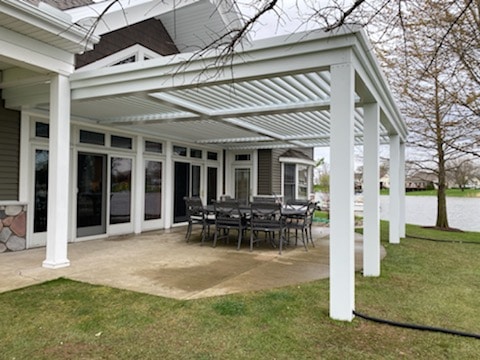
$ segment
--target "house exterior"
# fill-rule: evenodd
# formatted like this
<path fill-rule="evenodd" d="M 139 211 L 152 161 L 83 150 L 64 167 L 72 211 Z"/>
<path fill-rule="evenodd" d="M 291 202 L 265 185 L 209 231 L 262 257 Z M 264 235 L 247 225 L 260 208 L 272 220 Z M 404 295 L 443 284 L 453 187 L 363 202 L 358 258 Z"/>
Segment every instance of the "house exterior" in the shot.
<path fill-rule="evenodd" d="M 378 148 L 380 142 L 389 142 L 391 155 L 392 219 L 390 230 L 391 243 L 398 243 L 404 227 L 400 181 L 402 176 L 406 127 L 371 50 L 371 46 L 361 28 L 341 29 L 334 34 L 306 33 L 244 43 L 227 57 L 216 49 L 198 53 L 191 52 L 208 44 L 213 34 L 226 34 L 240 22 L 229 1 L 187 0 L 178 4 L 145 0 L 119 2 L 79 0 L 49 2 L 0 0 L 1 143 L 0 212 L 1 221 L 0 252 L 46 245 L 45 267 L 53 269 L 70 265 L 67 255 L 68 243 L 183 225 L 186 219 L 183 196 L 199 196 L 207 203 L 225 193 L 246 202 L 254 195 L 281 195 L 284 199 L 308 197 L 312 191 L 314 146 L 331 146 L 330 226 L 331 244 L 331 316 L 340 320 L 351 320 L 354 303 L 354 208 L 353 145 L 363 143 L 365 150 L 364 203 L 365 229 L 364 274 L 379 275 Z M 98 15 L 105 11 L 102 21 L 97 23 Z"/>
<path fill-rule="evenodd" d="M 114 235 L 166 228 L 185 223 L 186 213 L 183 196 L 200 196 L 206 203 L 210 203 L 226 193 L 247 203 L 252 196 L 277 194 L 286 198 L 308 198 L 312 190 L 313 148 L 293 150 L 280 162 L 284 149 L 270 149 L 252 150 L 230 153 L 216 146 L 200 146 L 188 142 L 178 141 L 167 145 L 168 138 L 161 135 L 147 136 L 100 126 L 90 123 L 72 123 L 70 130 L 72 151 L 71 158 L 76 166 L 71 172 L 71 201 L 77 205 L 70 210 L 77 215 L 70 222 L 70 241 L 76 241 Z M 0 251 L 13 251 L 46 245 L 48 184 L 48 161 L 49 119 L 47 114 L 41 111 L 24 114 L 23 120 L 21 110 L 7 109 L 3 100 L 0 108 L 4 132 L 1 134 L 5 160 L 0 163 L 4 179 L 0 185 L 0 200 L 16 201 L 19 197 L 20 136 L 23 131 L 30 141 L 22 147 L 29 147 L 30 156 L 29 161 L 30 183 L 25 185 L 28 189 L 31 210 L 27 218 L 24 211 L 19 212 L 26 222 L 23 231 L 18 231 L 14 225 L 12 235 L 25 237 L 23 241 L 6 235 Z M 180 39 L 178 48 L 160 19 L 153 17 L 101 34 L 101 41 L 91 50 L 75 55 L 75 71 L 85 71 L 127 64 L 180 53 L 185 50 Z M 50 5 L 71 12 L 73 17 L 95 3 L 90 1 L 49 1 Z M 172 204 L 165 203 L 165 162 L 173 162 L 174 184 Z M 145 169 L 134 168 L 135 159 L 141 153 L 144 157 Z M 219 173 L 224 167 L 223 159 L 232 167 L 224 177 Z M 134 211 L 143 213 L 138 225 L 134 225 Z M 134 208 L 135 195 L 144 198 L 140 207 Z M 204 6 L 195 5 L 196 9 L 215 8 L 211 3 L 205 2 Z M 30 123 L 21 129 L 20 121 Z M 141 187 L 143 194 L 139 196 L 136 187 Z M 173 211 L 166 222 L 165 214 Z M 29 1 L 37 7 L 40 1 Z M 167 156 L 166 145 L 172 148 Z M 217 20 L 222 26 L 224 20 Z"/>

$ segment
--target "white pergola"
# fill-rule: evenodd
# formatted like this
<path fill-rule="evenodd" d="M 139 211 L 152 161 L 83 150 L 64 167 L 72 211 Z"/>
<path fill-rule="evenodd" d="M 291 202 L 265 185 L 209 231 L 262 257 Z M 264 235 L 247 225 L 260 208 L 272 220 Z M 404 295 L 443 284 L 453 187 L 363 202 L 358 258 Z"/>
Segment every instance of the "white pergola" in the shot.
<path fill-rule="evenodd" d="M 364 145 L 364 276 L 378 276 L 380 271 L 379 206 L 379 142 L 390 143 L 390 242 L 398 243 L 405 229 L 403 192 L 404 162 L 404 146 L 407 130 L 372 51 L 372 47 L 361 29 L 341 29 L 335 33 L 302 33 L 255 42 L 225 59 L 219 59 L 217 53 L 176 55 L 105 68 L 78 71 L 69 76 L 54 76 L 50 85 L 50 100 L 44 98 L 43 86 L 39 85 L 24 97 L 7 99 L 7 105 L 14 107 L 35 102 L 35 108 L 50 112 L 49 215 L 46 266 L 54 268 L 68 265 L 66 246 L 68 235 L 66 217 L 52 211 L 68 213 L 65 201 L 69 186 L 67 177 L 55 175 L 69 172 L 69 123 L 63 120 L 69 117 L 76 122 L 95 123 L 137 133 L 200 144 L 209 144 L 228 150 L 247 149 L 330 146 L 330 315 L 333 319 L 352 321 L 355 306 L 354 251 L 354 145 Z"/>
<path fill-rule="evenodd" d="M 71 78 L 72 98 L 72 114 L 79 119 L 94 119 L 97 123 L 151 135 L 156 134 L 199 144 L 214 144 L 230 150 L 288 147 L 307 147 L 330 146 L 331 181 L 330 192 L 330 313 L 333 319 L 348 320 L 353 319 L 354 298 L 354 145 L 363 144 L 365 153 L 364 172 L 364 275 L 377 277 L 380 273 L 379 211 L 379 142 L 390 142 L 391 194 L 390 242 L 398 243 L 404 228 L 401 180 L 403 173 L 403 153 L 407 130 L 372 52 L 372 47 L 360 29 L 344 29 L 334 34 L 304 33 L 258 41 L 229 58 L 219 60 L 216 53 L 204 54 L 200 57 L 186 54 L 155 59 L 149 61 L 75 73 Z"/>

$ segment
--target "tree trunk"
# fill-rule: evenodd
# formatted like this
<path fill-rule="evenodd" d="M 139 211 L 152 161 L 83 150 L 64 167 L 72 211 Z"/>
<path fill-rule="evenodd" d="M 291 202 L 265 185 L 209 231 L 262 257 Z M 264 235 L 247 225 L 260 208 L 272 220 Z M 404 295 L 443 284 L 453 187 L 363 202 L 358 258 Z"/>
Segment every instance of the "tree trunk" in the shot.
<path fill-rule="evenodd" d="M 436 121 L 437 144 L 438 164 L 438 180 L 437 203 L 437 211 L 436 228 L 449 229 L 447 214 L 446 195 L 446 181 L 445 160 L 444 145 L 442 133 L 443 128 L 441 121 L 442 121 L 440 111 L 439 94 L 438 79 L 436 79 L 435 84 L 436 117 L 435 121 Z"/>
<path fill-rule="evenodd" d="M 439 171 L 439 182 L 437 196 L 437 212 L 436 227 L 445 229 L 449 228 L 448 220 L 447 216 L 446 193 L 445 179 L 441 180 L 440 181 L 441 175 Z"/>

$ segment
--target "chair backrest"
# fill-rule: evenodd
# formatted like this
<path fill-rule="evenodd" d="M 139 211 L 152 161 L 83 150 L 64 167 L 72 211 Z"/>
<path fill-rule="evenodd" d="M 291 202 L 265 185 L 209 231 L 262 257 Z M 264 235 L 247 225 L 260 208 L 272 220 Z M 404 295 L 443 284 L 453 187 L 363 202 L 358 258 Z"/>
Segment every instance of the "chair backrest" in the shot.
<path fill-rule="evenodd" d="M 291 200 L 287 201 L 287 205 L 288 207 L 297 208 L 304 208 L 306 209 L 311 203 L 312 202 L 308 200 L 294 199 L 296 200 Z"/>
<path fill-rule="evenodd" d="M 281 204 L 277 203 L 251 203 L 250 221 L 251 229 L 259 230 L 263 229 L 265 230 L 283 227 L 284 225 L 284 218 L 281 212 Z"/>
<path fill-rule="evenodd" d="M 308 225 L 311 225 L 313 223 L 313 219 L 316 208 L 316 203 L 312 202 L 311 201 L 308 205 L 306 213 L 306 221 Z"/>
<path fill-rule="evenodd" d="M 242 219 L 243 219 L 241 211 L 240 212 L 239 202 L 235 200 L 224 200 L 226 201 L 214 202 L 215 220 L 216 226 L 229 225 L 238 225 L 242 224 Z"/>
<path fill-rule="evenodd" d="M 204 207 L 202 201 L 199 197 L 185 197 L 184 199 L 186 203 L 187 216 L 192 217 L 202 217 L 202 219 L 205 215 Z"/>
<path fill-rule="evenodd" d="M 277 202 L 275 197 L 273 196 L 264 196 L 258 195 L 252 197 L 252 203 L 275 203 Z"/>

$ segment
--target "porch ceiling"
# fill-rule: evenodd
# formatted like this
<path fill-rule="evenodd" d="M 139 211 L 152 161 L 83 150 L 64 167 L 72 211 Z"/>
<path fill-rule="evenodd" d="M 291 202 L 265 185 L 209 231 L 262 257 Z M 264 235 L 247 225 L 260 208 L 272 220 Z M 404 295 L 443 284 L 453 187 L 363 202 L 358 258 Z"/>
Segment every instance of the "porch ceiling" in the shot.
<path fill-rule="evenodd" d="M 124 130 L 139 132 L 152 136 L 158 135 L 167 136 L 173 140 L 181 140 L 201 144 L 212 144 L 231 149 L 328 146 L 329 142 L 330 122 L 329 108 L 330 80 L 329 70 L 304 73 L 206 86 L 166 90 L 161 92 L 147 92 L 75 102 L 72 106 L 72 113 L 78 116 L 96 119 L 98 124 L 117 127 Z M 355 132 L 360 144 L 363 130 L 362 108 L 357 108 L 355 119 Z M 386 134 L 386 129 L 382 126 L 381 133 Z"/>

